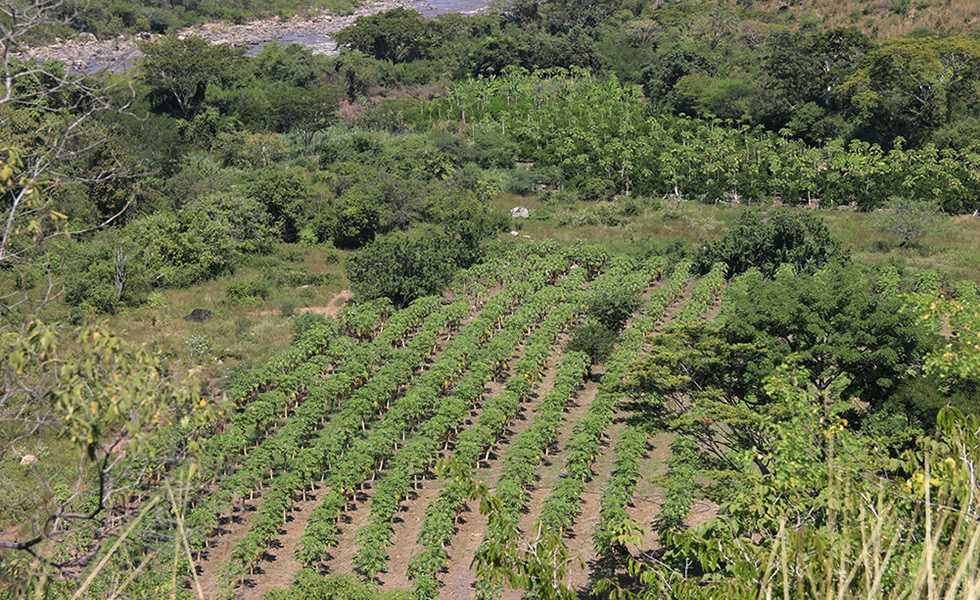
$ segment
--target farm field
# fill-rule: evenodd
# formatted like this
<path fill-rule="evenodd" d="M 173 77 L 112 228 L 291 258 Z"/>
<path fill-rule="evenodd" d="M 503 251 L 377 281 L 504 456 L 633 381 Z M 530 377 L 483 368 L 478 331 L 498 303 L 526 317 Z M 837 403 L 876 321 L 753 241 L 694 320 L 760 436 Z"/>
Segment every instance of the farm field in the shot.
<path fill-rule="evenodd" d="M 471 14 L 443 14 L 460 1 L 258 0 L 139 2 L 0 0 L 6 91 L 0 100 L 0 600 L 641 600 L 878 599 L 980 600 L 980 103 L 980 15 L 977 0 L 645 0 L 622 2 L 503 0 Z"/>
<path fill-rule="evenodd" d="M 194 556 L 198 583 L 207 597 L 219 597 L 233 588 L 243 598 L 258 598 L 275 586 L 289 586 L 302 567 L 328 573 L 352 573 L 380 583 L 382 589 L 411 589 L 419 597 L 472 598 L 480 591 L 471 563 L 484 541 L 496 535 L 460 482 L 436 473 L 437 462 L 450 458 L 502 499 L 503 511 L 529 536 L 538 520 L 561 531 L 569 553 L 586 561 L 568 570 L 568 581 L 584 592 L 603 549 L 593 541 L 606 522 L 625 510 L 649 523 L 657 514 L 656 487 L 630 508 L 609 499 L 633 494 L 638 474 L 663 471 L 665 437 L 654 441 L 627 423 L 617 407 L 626 366 L 643 354 L 647 338 L 676 322 L 696 323 L 716 307 L 724 275 L 723 267 L 700 280 L 691 276 L 688 263 L 672 265 L 657 257 L 643 262 L 600 254 L 589 264 L 550 244 L 527 244 L 506 262 L 475 267 L 444 298 L 425 297 L 398 311 L 377 303 L 341 312 L 339 337 L 325 336 L 326 331 L 309 330 L 275 371 L 260 369 L 237 386 L 240 411 L 205 447 L 212 462 L 203 470 L 217 482 L 214 491 L 188 514 L 188 523 L 213 525 L 212 535 L 201 537 Z M 566 349 L 570 329 L 582 320 L 593 294 L 616 290 L 642 299 L 601 373 L 591 373 L 588 355 Z"/>

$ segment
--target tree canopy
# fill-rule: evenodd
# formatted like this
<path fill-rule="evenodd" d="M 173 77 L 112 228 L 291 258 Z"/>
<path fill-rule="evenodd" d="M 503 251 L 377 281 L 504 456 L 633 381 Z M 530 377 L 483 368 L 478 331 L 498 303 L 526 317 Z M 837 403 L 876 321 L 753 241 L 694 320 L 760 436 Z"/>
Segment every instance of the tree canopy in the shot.
<path fill-rule="evenodd" d="M 702 246 L 696 259 L 697 269 L 706 273 L 718 261 L 728 265 L 728 276 L 734 276 L 754 268 L 766 277 L 772 277 L 782 264 L 789 264 L 798 272 L 811 273 L 830 263 L 842 263 L 849 260 L 848 254 L 839 240 L 832 235 L 819 217 L 809 213 L 789 210 L 755 211 L 747 210 L 740 213 L 735 223 L 721 240 L 710 242 Z"/>

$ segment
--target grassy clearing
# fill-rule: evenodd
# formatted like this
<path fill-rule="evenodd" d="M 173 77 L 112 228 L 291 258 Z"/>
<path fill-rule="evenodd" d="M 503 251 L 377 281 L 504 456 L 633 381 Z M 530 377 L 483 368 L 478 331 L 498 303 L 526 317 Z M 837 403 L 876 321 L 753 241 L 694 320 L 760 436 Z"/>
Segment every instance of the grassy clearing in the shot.
<path fill-rule="evenodd" d="M 532 212 L 528 219 L 512 219 L 514 229 L 534 239 L 554 239 L 563 244 L 600 243 L 617 252 L 637 252 L 675 242 L 694 253 L 703 242 L 721 238 L 743 207 L 723 204 L 708 205 L 684 201 L 632 198 L 600 203 L 575 201 L 563 203 L 550 202 L 543 196 L 524 197 L 502 194 L 495 201 L 495 208 L 508 212 L 514 206 L 524 206 Z M 845 210 L 817 210 L 831 231 L 842 240 L 856 261 L 873 266 L 890 264 L 909 274 L 928 269 L 941 269 L 953 280 L 972 280 L 980 283 L 980 253 L 975 252 L 980 245 L 980 220 L 967 216 L 950 217 L 941 230 L 901 249 L 898 237 L 874 231 L 876 215 Z M 623 208 L 631 201 L 637 214 L 629 214 Z"/>
<path fill-rule="evenodd" d="M 926 0 L 895 0 L 885 1 L 863 0 L 807 0 L 792 2 L 780 0 L 756 0 L 748 7 L 772 11 L 789 9 L 794 18 L 802 22 L 818 22 L 826 26 L 856 27 L 875 39 L 911 34 L 917 30 L 927 30 L 941 33 L 969 32 L 980 20 L 980 5 L 974 0 L 945 0 L 941 2 L 930 2 Z"/>
<path fill-rule="evenodd" d="M 132 341 L 152 344 L 174 360 L 175 369 L 198 369 L 205 378 L 218 377 L 226 367 L 263 361 L 289 343 L 292 334 L 288 317 L 306 308 L 327 306 L 347 285 L 343 267 L 344 252 L 325 247 L 308 248 L 283 244 L 274 255 L 254 258 L 249 265 L 230 275 L 181 290 L 166 290 L 155 296 L 156 303 L 108 317 L 108 325 Z M 632 197 L 606 202 L 556 201 L 552 195 L 536 194 L 528 196 L 500 193 L 493 202 L 494 208 L 506 214 L 515 206 L 524 206 L 532 212 L 530 218 L 512 218 L 512 229 L 533 239 L 553 239 L 564 245 L 600 243 L 615 252 L 645 252 L 674 246 L 694 253 L 703 242 L 721 238 L 743 207 Z M 907 248 L 897 248 L 898 238 L 873 231 L 875 215 L 841 210 L 823 210 L 818 213 L 861 263 L 872 265 L 891 264 L 910 274 L 935 267 L 946 272 L 951 279 L 980 280 L 980 220 L 965 216 L 950 218 L 945 229 Z M 235 303 L 228 298 L 228 286 L 244 282 L 257 282 L 268 288 L 268 296 Z M 297 271 L 324 278 L 319 285 L 282 285 Z M 183 318 L 196 308 L 206 308 L 215 314 L 214 320 L 192 324 Z"/>
<path fill-rule="evenodd" d="M 219 376 L 222 370 L 236 365 L 259 363 L 288 345 L 292 338 L 290 316 L 310 308 L 324 308 L 348 285 L 343 267 L 343 252 L 325 247 L 308 248 L 284 244 L 272 255 L 253 258 L 249 264 L 226 276 L 183 289 L 162 291 L 149 305 L 107 317 L 107 325 L 133 342 L 150 344 L 172 359 L 175 370 L 196 369 L 206 380 Z M 228 286 L 254 281 L 267 295 L 234 302 L 228 295 Z M 215 318 L 199 323 L 184 320 L 196 307 L 210 310 Z M 304 275 L 322 276 L 320 285 L 288 285 L 291 279 L 302 279 Z"/>

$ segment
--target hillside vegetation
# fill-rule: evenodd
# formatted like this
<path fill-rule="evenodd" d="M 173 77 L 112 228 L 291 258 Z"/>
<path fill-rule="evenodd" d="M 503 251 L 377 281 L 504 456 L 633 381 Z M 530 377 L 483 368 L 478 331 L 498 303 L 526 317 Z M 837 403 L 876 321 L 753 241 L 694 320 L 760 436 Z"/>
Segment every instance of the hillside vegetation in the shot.
<path fill-rule="evenodd" d="M 364 18 L 337 34 L 338 57 L 272 43 L 256 53 L 175 33 L 180 26 L 216 17 L 240 20 L 314 8 L 287 4 L 29 4 L 0 0 L 6 90 L 0 100 L 0 573 L 5 594 L 15 598 L 516 598 L 524 593 L 540 598 L 978 598 L 977 392 L 980 387 L 978 215 L 980 198 L 980 43 L 967 4 L 914 2 L 879 4 L 516 1 L 492 5 L 486 14 L 430 19 L 402 8 Z M 70 73 L 59 63 L 24 63 L 12 53 L 27 43 L 86 30 L 106 36 L 147 30 L 167 34 L 139 41 L 142 58 L 126 73 Z"/>

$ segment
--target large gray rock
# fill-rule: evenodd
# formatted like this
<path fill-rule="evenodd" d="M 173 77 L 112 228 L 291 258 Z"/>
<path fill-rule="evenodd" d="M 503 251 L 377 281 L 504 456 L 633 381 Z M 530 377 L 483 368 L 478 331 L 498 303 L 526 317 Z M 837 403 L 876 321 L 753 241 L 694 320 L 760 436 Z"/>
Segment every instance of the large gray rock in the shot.
<path fill-rule="evenodd" d="M 192 311 L 192 313 L 184 318 L 186 321 L 195 322 L 201 322 L 213 318 L 214 316 L 212 312 L 206 309 L 197 308 Z"/>
<path fill-rule="evenodd" d="M 511 209 L 510 214 L 511 218 L 525 218 L 529 217 L 529 211 L 526 207 L 518 206 Z"/>

